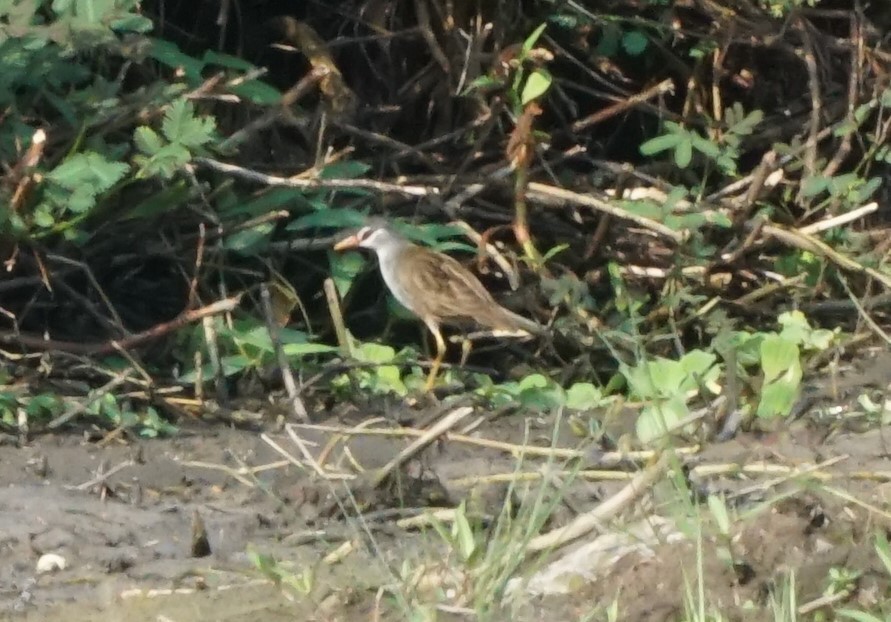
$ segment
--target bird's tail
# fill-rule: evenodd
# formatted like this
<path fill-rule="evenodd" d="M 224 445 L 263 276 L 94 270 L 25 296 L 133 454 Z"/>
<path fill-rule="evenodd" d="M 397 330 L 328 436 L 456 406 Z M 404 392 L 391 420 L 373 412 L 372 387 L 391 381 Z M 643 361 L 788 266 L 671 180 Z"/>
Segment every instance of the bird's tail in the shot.
<path fill-rule="evenodd" d="M 500 309 L 498 321 L 491 324 L 493 328 L 504 330 L 522 330 L 533 335 L 542 335 L 546 332 L 544 327 L 533 321 L 502 307 Z"/>

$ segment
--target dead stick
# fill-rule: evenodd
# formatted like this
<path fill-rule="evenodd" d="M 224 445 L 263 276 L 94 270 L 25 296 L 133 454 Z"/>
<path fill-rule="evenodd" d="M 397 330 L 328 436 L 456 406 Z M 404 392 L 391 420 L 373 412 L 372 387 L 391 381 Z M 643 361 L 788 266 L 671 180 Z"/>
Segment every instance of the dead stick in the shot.
<path fill-rule="evenodd" d="M 376 488 L 398 467 L 456 425 L 460 421 L 473 412 L 473 407 L 465 406 L 457 409 L 448 414 L 430 428 L 398 454 L 376 473 L 372 481 L 372 487 Z"/>
<path fill-rule="evenodd" d="M 558 547 L 582 536 L 601 525 L 603 521 L 615 515 L 637 498 L 667 471 L 671 452 L 665 452 L 656 463 L 640 473 L 620 491 L 589 512 L 580 515 L 567 525 L 536 537 L 530 541 L 526 548 L 527 552 L 536 552 L 546 549 Z"/>
<path fill-rule="evenodd" d="M 171 320 L 121 340 L 111 340 L 99 343 L 87 344 L 77 342 L 50 340 L 31 335 L 23 334 L 12 331 L 0 331 L 0 343 L 16 343 L 43 351 L 61 351 L 75 354 L 94 355 L 110 354 L 119 349 L 130 349 L 174 331 L 186 325 L 209 316 L 227 312 L 234 310 L 240 302 L 241 294 L 221 300 L 202 308 L 186 312 Z"/>
<path fill-rule="evenodd" d="M 309 418 L 305 407 L 299 394 L 281 342 L 279 327 L 275 320 L 272 308 L 269 288 L 264 284 L 261 289 L 261 299 L 268 332 L 276 353 L 277 360 L 282 377 L 289 399 L 292 411 L 296 418 L 309 422 Z"/>

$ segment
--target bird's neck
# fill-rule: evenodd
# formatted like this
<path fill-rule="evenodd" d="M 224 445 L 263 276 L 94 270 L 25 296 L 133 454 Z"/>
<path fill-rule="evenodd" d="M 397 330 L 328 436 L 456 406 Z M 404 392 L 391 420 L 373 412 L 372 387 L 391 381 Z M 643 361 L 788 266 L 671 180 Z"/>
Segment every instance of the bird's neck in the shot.
<path fill-rule="evenodd" d="M 410 310 L 414 311 L 414 302 L 411 294 L 406 287 L 406 276 L 404 272 L 407 267 L 405 263 L 406 257 L 405 253 L 416 246 L 405 240 L 399 240 L 376 249 L 381 273 L 385 283 L 396 299 L 404 306 Z"/>

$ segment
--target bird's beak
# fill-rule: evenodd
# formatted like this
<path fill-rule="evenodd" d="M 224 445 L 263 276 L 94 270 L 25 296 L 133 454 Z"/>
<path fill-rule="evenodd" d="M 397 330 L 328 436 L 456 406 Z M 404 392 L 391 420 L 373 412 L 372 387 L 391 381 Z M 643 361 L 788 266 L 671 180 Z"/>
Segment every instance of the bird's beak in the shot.
<path fill-rule="evenodd" d="M 357 248 L 359 245 L 359 239 L 357 235 L 352 235 L 336 243 L 333 248 L 336 251 L 340 251 L 348 249 Z"/>

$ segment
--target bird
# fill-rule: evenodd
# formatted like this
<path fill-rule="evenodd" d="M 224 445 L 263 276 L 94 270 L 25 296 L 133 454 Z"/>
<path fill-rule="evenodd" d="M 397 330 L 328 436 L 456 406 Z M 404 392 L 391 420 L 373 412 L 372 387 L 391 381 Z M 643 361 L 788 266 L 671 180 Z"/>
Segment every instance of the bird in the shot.
<path fill-rule="evenodd" d="M 375 252 L 384 282 L 397 301 L 424 322 L 435 339 L 436 355 L 426 380 L 425 392 L 432 390 L 446 352 L 446 345 L 440 329 L 441 324 L 476 324 L 495 331 L 520 331 L 533 335 L 542 334 L 543 330 L 540 325 L 501 306 L 472 273 L 453 257 L 413 243 L 397 232 L 385 221 L 374 221 L 334 244 L 334 251 L 359 248 L 370 249 Z"/>

